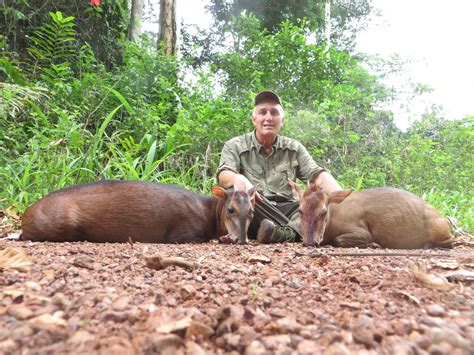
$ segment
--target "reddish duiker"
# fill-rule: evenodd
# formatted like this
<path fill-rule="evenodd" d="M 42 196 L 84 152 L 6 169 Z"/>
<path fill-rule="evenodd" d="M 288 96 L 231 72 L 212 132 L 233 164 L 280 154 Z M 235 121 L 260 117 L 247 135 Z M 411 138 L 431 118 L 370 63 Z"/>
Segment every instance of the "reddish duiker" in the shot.
<path fill-rule="evenodd" d="M 295 182 L 290 182 L 294 195 L 300 197 L 301 226 L 304 245 L 309 246 L 329 244 L 341 247 L 362 247 L 376 244 L 384 248 L 407 249 L 435 247 L 452 247 L 453 236 L 451 234 L 448 220 L 444 217 L 430 205 L 412 193 L 394 188 L 375 188 L 363 190 L 356 192 L 345 190 L 338 191 L 328 194 L 323 191 L 323 187 L 312 182 L 308 183 L 308 188 L 304 191 Z"/>

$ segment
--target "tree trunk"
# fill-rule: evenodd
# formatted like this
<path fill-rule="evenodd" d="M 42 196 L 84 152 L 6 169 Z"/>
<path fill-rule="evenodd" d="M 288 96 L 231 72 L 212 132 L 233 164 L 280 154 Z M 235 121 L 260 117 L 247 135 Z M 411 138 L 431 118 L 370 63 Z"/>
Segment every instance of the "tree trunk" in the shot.
<path fill-rule="evenodd" d="M 176 4 L 175 0 L 160 0 L 160 12 L 159 21 L 160 29 L 159 33 L 158 46 L 162 41 L 163 43 L 165 54 L 172 55 L 176 54 L 177 31 L 176 20 Z"/>
<path fill-rule="evenodd" d="M 330 0 L 326 0 L 325 3 L 325 35 L 326 47 L 326 51 L 328 51 L 331 44 L 331 37 L 330 39 L 332 29 L 331 26 L 331 4 Z"/>
<path fill-rule="evenodd" d="M 128 32 L 128 36 L 130 40 L 134 42 L 138 42 L 141 32 L 142 16 L 143 12 L 144 0 L 132 0 L 131 13 L 131 17 Z"/>

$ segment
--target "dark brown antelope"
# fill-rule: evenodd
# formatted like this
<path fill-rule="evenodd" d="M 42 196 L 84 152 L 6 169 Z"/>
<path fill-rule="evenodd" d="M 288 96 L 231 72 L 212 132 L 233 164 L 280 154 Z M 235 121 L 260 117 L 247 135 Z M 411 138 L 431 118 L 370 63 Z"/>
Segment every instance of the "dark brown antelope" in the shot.
<path fill-rule="evenodd" d="M 201 196 L 188 190 L 172 185 L 138 181 L 101 181 L 93 183 L 79 185 L 51 193 L 26 209 L 22 219 L 22 231 L 21 240 L 44 241 L 56 241 L 127 242 L 130 238 L 134 241 L 156 243 L 173 243 L 204 242 L 228 234 L 230 239 L 241 244 L 247 243 L 247 232 L 248 226 L 253 217 L 253 208 L 255 201 L 255 188 L 248 191 L 227 191 L 217 185 L 212 188 L 213 196 Z"/>
<path fill-rule="evenodd" d="M 329 244 L 341 247 L 359 247 L 368 246 L 374 243 L 384 248 L 407 249 L 435 247 L 452 247 L 453 236 L 451 234 L 448 220 L 422 199 L 409 192 L 393 188 L 374 188 L 354 192 L 346 190 L 337 191 L 330 194 L 325 193 L 322 186 L 310 181 L 308 188 L 304 191 L 296 183 L 289 181 L 294 195 L 300 197 L 301 226 L 304 245 L 309 246 Z"/>

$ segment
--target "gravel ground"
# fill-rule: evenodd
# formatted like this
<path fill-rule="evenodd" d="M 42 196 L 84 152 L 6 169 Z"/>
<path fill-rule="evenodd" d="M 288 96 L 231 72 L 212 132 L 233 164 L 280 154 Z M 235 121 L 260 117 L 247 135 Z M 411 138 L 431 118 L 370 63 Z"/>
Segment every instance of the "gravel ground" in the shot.
<path fill-rule="evenodd" d="M 65 353 L 134 354 L 151 353 L 174 354 L 274 354 L 372 354 L 472 354 L 474 339 L 473 294 L 474 248 L 461 245 L 451 250 L 408 251 L 323 248 L 307 248 L 299 244 L 245 245 L 227 245 L 214 242 L 203 244 L 145 244 L 37 243 L 1 240 L 0 253 L 11 255 L 22 250 L 31 264 L 22 273 L 13 266 L 0 267 L 0 353 Z M 359 253 L 403 252 L 411 255 L 365 256 Z M 322 251 L 322 256 L 300 255 Z M 334 255 L 330 253 L 354 253 L 350 256 Z"/>

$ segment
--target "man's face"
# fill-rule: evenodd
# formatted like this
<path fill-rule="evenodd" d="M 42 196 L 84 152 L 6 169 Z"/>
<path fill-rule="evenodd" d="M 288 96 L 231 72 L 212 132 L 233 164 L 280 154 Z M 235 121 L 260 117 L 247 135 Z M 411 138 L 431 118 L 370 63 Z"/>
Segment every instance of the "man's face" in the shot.
<path fill-rule="evenodd" d="M 284 119 L 283 116 L 283 111 L 281 105 L 274 101 L 266 101 L 259 104 L 255 107 L 253 116 L 252 117 L 252 121 L 256 129 L 257 136 L 276 136 L 279 132 L 283 124 Z"/>

